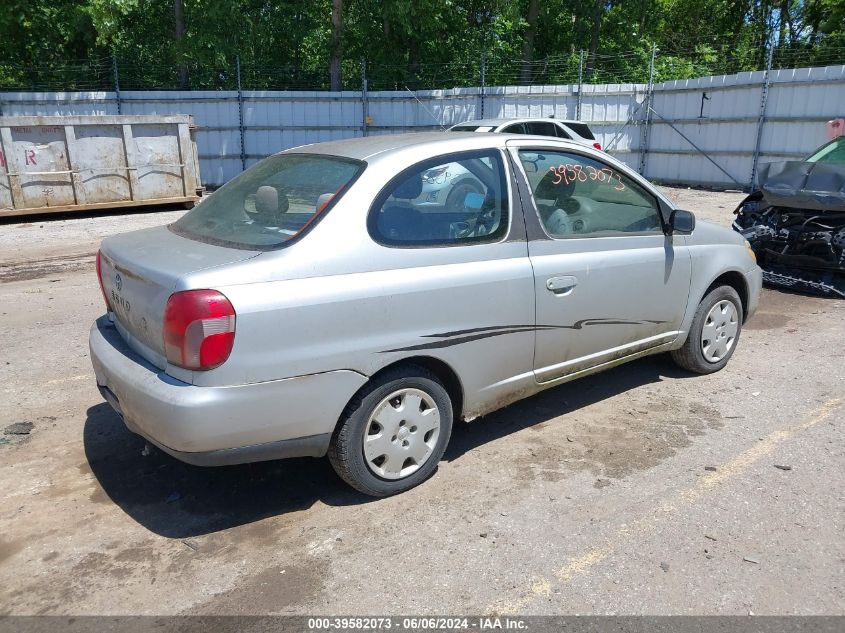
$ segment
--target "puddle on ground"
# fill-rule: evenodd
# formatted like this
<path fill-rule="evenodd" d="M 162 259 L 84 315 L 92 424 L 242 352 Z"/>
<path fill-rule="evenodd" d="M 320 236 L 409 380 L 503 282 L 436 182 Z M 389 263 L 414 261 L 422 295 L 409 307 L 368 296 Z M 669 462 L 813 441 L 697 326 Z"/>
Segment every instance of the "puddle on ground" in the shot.
<path fill-rule="evenodd" d="M 0 540 L 0 563 L 10 558 L 24 548 L 26 541 L 22 540 L 12 541 L 8 541 Z"/>
<path fill-rule="evenodd" d="M 571 414 L 572 421 L 563 418 L 543 424 L 559 429 L 555 432 L 526 435 L 528 451 L 516 459 L 520 466 L 517 477 L 526 483 L 538 479 L 554 482 L 561 480 L 573 473 L 588 472 L 599 478 L 594 486 L 601 488 L 611 484 L 611 480 L 623 478 L 636 472 L 652 468 L 691 444 L 694 438 L 709 431 L 722 428 L 723 424 L 719 410 L 697 402 L 673 409 L 662 403 L 651 405 L 634 403 L 624 411 L 595 416 L 583 411 Z"/>
<path fill-rule="evenodd" d="M 743 328 L 747 330 L 764 330 L 779 329 L 783 328 L 790 323 L 791 319 L 781 314 L 762 312 L 757 312 L 744 324 Z"/>
<path fill-rule="evenodd" d="M 286 613 L 294 607 L 305 604 L 317 596 L 323 587 L 329 564 L 327 560 L 313 559 L 306 565 L 274 565 L 253 576 L 239 580 L 234 588 L 220 594 L 215 595 L 207 601 L 189 610 L 189 614 L 200 614 L 204 615 L 219 614 L 232 615 Z"/>

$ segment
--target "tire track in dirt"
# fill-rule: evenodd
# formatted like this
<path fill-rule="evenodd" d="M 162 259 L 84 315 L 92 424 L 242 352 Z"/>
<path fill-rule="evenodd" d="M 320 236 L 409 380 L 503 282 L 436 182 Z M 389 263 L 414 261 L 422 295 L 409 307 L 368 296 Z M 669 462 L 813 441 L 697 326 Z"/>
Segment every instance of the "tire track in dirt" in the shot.
<path fill-rule="evenodd" d="M 57 256 L 19 262 L 8 262 L 0 264 L 0 283 L 7 283 L 37 279 L 59 273 L 73 272 L 94 267 L 95 253 L 90 253 Z"/>

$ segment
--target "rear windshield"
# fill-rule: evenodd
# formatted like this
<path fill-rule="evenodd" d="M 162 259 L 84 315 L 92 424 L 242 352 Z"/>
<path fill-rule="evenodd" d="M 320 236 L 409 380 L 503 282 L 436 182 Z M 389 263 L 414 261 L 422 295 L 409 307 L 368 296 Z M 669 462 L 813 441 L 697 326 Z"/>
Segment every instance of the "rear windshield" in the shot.
<path fill-rule="evenodd" d="M 280 246 L 298 235 L 336 202 L 365 166 L 362 162 L 333 156 L 302 154 L 282 154 L 265 159 L 238 175 L 169 227 L 175 232 L 186 237 L 237 248 L 265 250 Z"/>
<path fill-rule="evenodd" d="M 595 140 L 594 136 L 587 124 L 571 122 L 566 122 L 565 125 L 577 134 L 583 138 L 591 140 Z"/>

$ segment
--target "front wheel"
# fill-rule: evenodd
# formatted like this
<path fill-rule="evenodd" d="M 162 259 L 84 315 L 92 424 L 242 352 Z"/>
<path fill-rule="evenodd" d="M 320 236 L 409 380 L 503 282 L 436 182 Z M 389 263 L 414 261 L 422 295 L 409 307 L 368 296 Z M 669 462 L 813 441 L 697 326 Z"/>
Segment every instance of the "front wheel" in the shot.
<path fill-rule="evenodd" d="M 452 427 L 452 404 L 447 391 L 433 374 L 420 367 L 409 367 L 391 371 L 374 380 L 349 403 L 332 438 L 328 454 L 331 464 L 340 477 L 359 492 L 375 497 L 383 497 L 403 492 L 421 483 L 435 471 L 448 443 Z"/>
<path fill-rule="evenodd" d="M 682 368 L 698 374 L 709 374 L 720 370 L 726 365 L 734 352 L 739 340 L 743 319 L 742 303 L 735 289 L 729 286 L 719 286 L 708 293 L 701 301 L 694 316 L 686 342 L 680 349 L 670 352 L 674 362 Z"/>

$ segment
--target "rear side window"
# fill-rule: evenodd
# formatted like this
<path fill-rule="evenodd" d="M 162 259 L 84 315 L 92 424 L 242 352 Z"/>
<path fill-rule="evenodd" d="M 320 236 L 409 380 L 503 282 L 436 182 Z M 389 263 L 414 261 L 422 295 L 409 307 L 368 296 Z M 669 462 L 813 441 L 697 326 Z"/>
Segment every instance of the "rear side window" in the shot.
<path fill-rule="evenodd" d="M 335 203 L 364 168 L 364 162 L 339 157 L 311 154 L 283 154 L 264 159 L 227 183 L 194 209 L 170 226 L 171 230 L 186 237 L 237 248 L 266 250 L 278 247 L 298 236 Z"/>
<path fill-rule="evenodd" d="M 556 132 L 558 137 L 560 138 L 567 139 L 571 139 L 571 137 L 564 128 L 560 125 L 556 125 Z"/>
<path fill-rule="evenodd" d="M 591 140 L 595 140 L 594 136 L 588 125 L 581 123 L 571 122 L 567 122 L 566 125 L 568 127 L 574 132 L 583 138 Z"/>
<path fill-rule="evenodd" d="M 530 134 L 525 123 L 516 123 L 518 124 L 513 124 L 506 127 L 501 130 L 502 133 L 521 134 Z"/>
<path fill-rule="evenodd" d="M 529 134 L 556 137 L 558 126 L 551 122 L 532 122 L 527 124 L 528 126 Z"/>
<path fill-rule="evenodd" d="M 465 245 L 498 241 L 507 233 L 509 214 L 508 192 L 503 162 L 498 150 L 447 155 L 425 161 L 406 170 L 393 179 L 378 196 L 370 211 L 368 226 L 371 236 L 378 242 L 386 245 L 412 247 Z"/>

